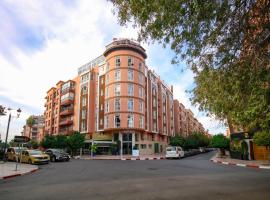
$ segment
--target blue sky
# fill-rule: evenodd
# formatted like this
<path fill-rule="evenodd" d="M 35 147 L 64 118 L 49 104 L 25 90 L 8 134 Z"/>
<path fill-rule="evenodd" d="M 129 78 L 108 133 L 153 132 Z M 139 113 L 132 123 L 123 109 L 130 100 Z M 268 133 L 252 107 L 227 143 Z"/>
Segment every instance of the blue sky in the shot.
<path fill-rule="evenodd" d="M 104 0 L 83 0 L 73 1 L 69 0 L 57 1 L 53 0 L 39 1 L 40 0 L 12 1 L 4 0 L 0 2 L 0 69 L 1 74 L 0 89 L 0 104 L 16 109 L 20 107 L 23 111 L 19 119 L 13 117 L 10 129 L 10 140 L 15 135 L 20 133 L 27 117 L 32 114 L 42 114 L 44 110 L 44 98 L 47 90 L 61 79 L 66 80 L 76 76 L 77 72 L 77 68 L 94 58 L 102 54 L 106 45 L 111 42 L 112 38 L 116 37 L 137 38 L 137 30 L 133 29 L 131 25 L 124 27 L 118 25 L 116 17 L 112 13 L 112 5 L 108 2 Z M 174 55 L 170 48 L 163 49 L 161 45 L 156 44 L 142 44 L 146 50 L 148 55 L 146 62 L 149 67 L 155 70 L 166 83 L 174 86 L 174 96 L 182 102 L 186 107 L 191 109 L 200 122 L 213 134 L 226 131 L 224 127 L 217 121 L 206 116 L 205 113 L 201 113 L 189 103 L 188 95 L 184 90 L 191 89 L 194 85 L 192 72 L 187 69 L 184 61 L 177 66 L 171 64 L 171 60 Z M 5 136 L 5 133 L 7 121 L 7 117 L 0 117 L 0 132 L 2 140 Z M 183 73 L 181 69 L 185 69 Z"/>

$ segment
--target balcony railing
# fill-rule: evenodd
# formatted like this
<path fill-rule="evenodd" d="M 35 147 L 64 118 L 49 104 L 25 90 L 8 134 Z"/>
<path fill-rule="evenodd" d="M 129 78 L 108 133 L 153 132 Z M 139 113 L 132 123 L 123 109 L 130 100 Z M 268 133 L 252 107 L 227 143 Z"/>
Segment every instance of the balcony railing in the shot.
<path fill-rule="evenodd" d="M 73 132 L 73 128 L 60 128 L 59 131 L 60 134 L 63 135 L 68 135 L 72 133 Z"/>
<path fill-rule="evenodd" d="M 63 118 L 65 119 L 61 119 L 59 122 L 60 125 L 69 125 L 73 124 L 73 118 Z"/>
<path fill-rule="evenodd" d="M 73 114 L 74 112 L 74 107 L 73 106 L 71 107 L 61 108 L 60 110 L 60 114 L 61 116 Z"/>
<path fill-rule="evenodd" d="M 70 86 L 70 87 L 65 88 L 61 90 L 61 93 L 64 94 L 68 92 L 74 92 L 75 88 L 74 86 Z"/>
<path fill-rule="evenodd" d="M 67 97 L 63 99 L 61 99 L 61 105 L 65 105 L 72 104 L 74 101 L 74 97 Z"/>

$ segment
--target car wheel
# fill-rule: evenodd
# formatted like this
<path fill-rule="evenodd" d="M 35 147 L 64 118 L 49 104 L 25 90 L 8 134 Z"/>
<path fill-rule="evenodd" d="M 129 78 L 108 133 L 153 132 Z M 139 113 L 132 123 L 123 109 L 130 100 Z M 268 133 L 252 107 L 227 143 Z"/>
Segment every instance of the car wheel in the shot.
<path fill-rule="evenodd" d="M 57 161 L 56 160 L 55 156 L 52 156 L 51 161 L 53 162 Z"/>
<path fill-rule="evenodd" d="M 30 158 L 28 161 L 28 164 L 32 164 L 32 160 Z"/>

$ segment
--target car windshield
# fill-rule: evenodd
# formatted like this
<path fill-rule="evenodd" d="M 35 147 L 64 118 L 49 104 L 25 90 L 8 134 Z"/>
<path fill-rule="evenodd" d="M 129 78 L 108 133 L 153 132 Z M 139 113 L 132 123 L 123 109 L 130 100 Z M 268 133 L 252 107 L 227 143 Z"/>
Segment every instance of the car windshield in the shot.
<path fill-rule="evenodd" d="M 14 150 L 16 153 L 20 153 L 22 151 L 26 149 L 27 148 L 14 148 Z"/>
<path fill-rule="evenodd" d="M 30 153 L 28 154 L 33 155 L 42 155 L 42 152 L 37 150 L 32 150 L 28 152 Z"/>
<path fill-rule="evenodd" d="M 175 151 L 176 149 L 176 147 L 169 147 L 165 150 L 168 151 Z"/>
<path fill-rule="evenodd" d="M 65 151 L 61 149 L 52 149 L 53 152 L 58 153 L 65 153 Z"/>

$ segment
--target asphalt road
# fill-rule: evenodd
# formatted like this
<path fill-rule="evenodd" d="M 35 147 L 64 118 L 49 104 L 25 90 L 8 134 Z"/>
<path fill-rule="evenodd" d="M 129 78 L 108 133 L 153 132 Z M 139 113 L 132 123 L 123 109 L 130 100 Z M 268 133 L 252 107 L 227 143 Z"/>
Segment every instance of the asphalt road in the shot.
<path fill-rule="evenodd" d="M 46 199 L 50 200 L 61 199 L 65 200 L 86 199 L 90 200 L 101 199 L 161 199 L 197 199 L 195 200 L 205 199 L 210 200 L 235 199 L 270 200 L 270 170 L 246 168 L 216 164 L 209 161 L 214 152 L 203 154 L 179 160 L 126 161 L 77 160 L 66 163 L 53 163 L 41 166 L 39 170 L 32 174 L 5 180 L 0 180 L 0 200 L 41 200 Z"/>

